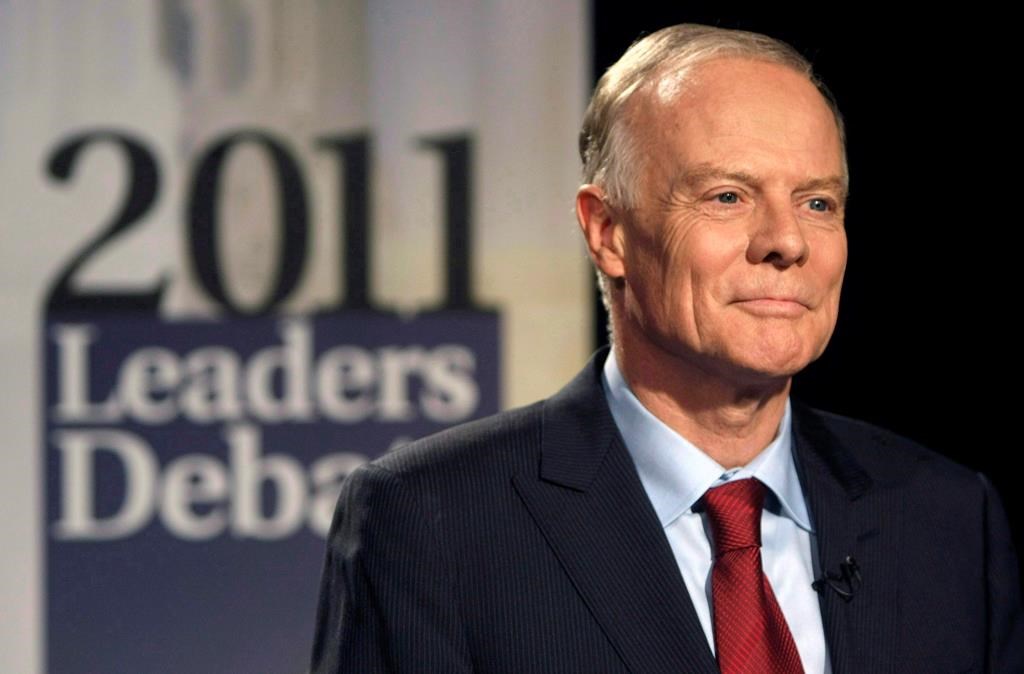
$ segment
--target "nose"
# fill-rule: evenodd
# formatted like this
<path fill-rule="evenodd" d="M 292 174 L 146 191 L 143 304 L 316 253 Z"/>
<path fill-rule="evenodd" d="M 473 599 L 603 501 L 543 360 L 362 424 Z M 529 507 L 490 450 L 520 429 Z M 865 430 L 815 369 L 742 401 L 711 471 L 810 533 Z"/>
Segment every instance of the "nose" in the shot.
<path fill-rule="evenodd" d="M 799 266 L 805 263 L 810 253 L 808 241 L 802 225 L 789 199 L 776 199 L 770 198 L 763 201 L 755 213 L 753 227 L 747 253 L 748 260 L 753 263 L 769 262 L 779 268 L 785 268 L 795 264 Z"/>

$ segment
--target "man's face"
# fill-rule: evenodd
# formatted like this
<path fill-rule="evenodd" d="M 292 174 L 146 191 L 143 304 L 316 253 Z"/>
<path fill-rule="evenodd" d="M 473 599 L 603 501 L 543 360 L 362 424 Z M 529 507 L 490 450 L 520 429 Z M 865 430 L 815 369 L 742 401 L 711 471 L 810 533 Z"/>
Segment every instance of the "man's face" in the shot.
<path fill-rule="evenodd" d="M 707 371 L 758 379 L 793 375 L 822 353 L 835 325 L 847 252 L 844 218 L 845 194 L 840 140 L 834 117 L 822 97 L 806 77 L 779 65 L 730 57 L 701 64 L 682 85 L 671 74 L 638 93 L 631 104 L 629 122 L 640 143 L 642 157 L 634 208 L 625 214 L 619 233 L 625 279 L 623 315 L 640 338 Z"/>

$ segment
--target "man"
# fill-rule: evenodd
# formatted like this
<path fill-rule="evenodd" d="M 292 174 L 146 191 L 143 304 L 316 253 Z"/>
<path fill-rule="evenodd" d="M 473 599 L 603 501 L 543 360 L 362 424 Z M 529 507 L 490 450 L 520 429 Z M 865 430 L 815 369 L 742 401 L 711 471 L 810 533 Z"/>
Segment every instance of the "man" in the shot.
<path fill-rule="evenodd" d="M 864 423 L 806 408 L 789 399 L 791 377 L 822 353 L 835 325 L 846 256 L 844 209 L 848 182 L 841 117 L 803 58 L 788 46 L 756 34 L 686 25 L 661 30 L 636 43 L 599 83 L 584 121 L 581 142 L 585 181 L 576 200 L 578 219 L 610 310 L 614 349 L 600 352 L 575 380 L 550 399 L 421 440 L 356 472 L 345 485 L 328 545 L 312 671 L 703 672 L 1024 671 L 1024 631 L 1016 564 L 1004 513 L 988 481 L 907 440 Z"/>

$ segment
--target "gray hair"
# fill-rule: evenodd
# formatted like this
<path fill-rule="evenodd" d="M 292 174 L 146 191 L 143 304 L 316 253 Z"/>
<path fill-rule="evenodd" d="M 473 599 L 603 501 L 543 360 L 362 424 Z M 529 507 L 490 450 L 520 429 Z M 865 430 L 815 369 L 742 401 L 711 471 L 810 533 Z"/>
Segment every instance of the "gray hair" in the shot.
<path fill-rule="evenodd" d="M 820 91 L 835 118 L 842 150 L 843 176 L 848 181 L 845 126 L 834 97 L 814 73 L 811 63 L 787 43 L 757 33 L 692 24 L 681 24 L 660 30 L 635 42 L 616 63 L 609 68 L 599 80 L 584 116 L 579 138 L 579 150 L 583 165 L 583 182 L 602 186 L 612 206 L 629 209 L 634 206 L 640 154 L 638 142 L 626 124 L 626 105 L 636 90 L 670 72 L 679 73 L 716 58 L 739 56 L 782 65 L 802 74 Z M 610 312 L 609 280 L 598 269 L 598 281 L 604 303 Z"/>

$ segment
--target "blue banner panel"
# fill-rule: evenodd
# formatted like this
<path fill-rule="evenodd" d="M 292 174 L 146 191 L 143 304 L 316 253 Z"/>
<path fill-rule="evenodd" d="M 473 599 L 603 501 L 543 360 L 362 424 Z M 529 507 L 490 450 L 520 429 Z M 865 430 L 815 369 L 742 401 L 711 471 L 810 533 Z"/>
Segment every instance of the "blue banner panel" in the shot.
<path fill-rule="evenodd" d="M 444 311 L 406 316 L 378 312 L 356 311 L 321 316 L 240 318 L 221 321 L 172 321 L 133 315 L 51 315 L 44 326 L 47 607 L 47 655 L 49 673 L 142 672 L 152 673 L 297 672 L 306 671 L 324 544 L 341 481 L 358 465 L 408 440 L 499 410 L 499 316 L 486 311 Z"/>

